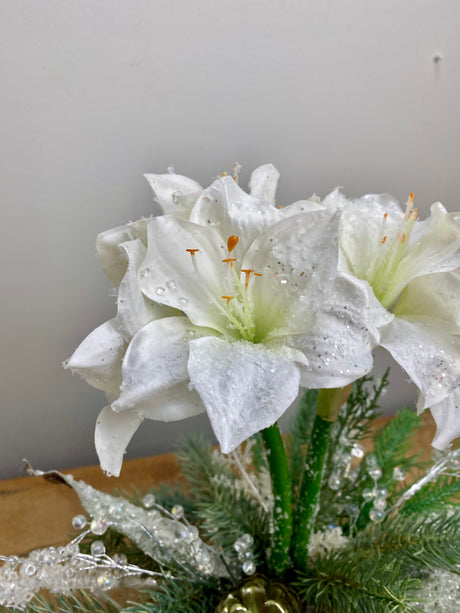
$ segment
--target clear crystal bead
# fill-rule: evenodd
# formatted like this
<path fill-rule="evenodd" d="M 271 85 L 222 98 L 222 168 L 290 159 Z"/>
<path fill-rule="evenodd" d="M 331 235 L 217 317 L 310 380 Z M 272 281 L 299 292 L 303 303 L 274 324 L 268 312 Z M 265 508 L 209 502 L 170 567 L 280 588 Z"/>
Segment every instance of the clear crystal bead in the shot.
<path fill-rule="evenodd" d="M 105 554 L 106 550 L 105 546 L 103 542 L 99 540 L 95 541 L 91 544 L 91 554 L 94 556 L 101 556 Z"/>
<path fill-rule="evenodd" d="M 75 530 L 82 530 L 88 524 L 87 519 L 83 514 L 79 514 L 75 516 L 74 516 L 72 520 L 72 525 Z"/>
<path fill-rule="evenodd" d="M 149 493 L 144 496 L 142 500 L 144 507 L 149 509 L 153 507 L 155 504 L 155 497 L 154 495 Z"/>

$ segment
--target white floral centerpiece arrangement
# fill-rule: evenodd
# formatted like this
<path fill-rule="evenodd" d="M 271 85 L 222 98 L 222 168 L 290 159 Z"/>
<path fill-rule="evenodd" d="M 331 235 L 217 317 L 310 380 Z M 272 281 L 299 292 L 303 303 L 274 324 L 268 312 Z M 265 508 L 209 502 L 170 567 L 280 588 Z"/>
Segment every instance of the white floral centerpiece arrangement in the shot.
<path fill-rule="evenodd" d="M 321 201 L 317 196 L 282 207 L 274 203 L 279 172 L 269 163 L 252 172 L 248 194 L 238 186 L 238 165 L 204 189 L 192 179 L 176 174 L 146 175 L 162 213 L 104 232 L 96 239 L 100 264 L 117 291 L 117 315 L 90 333 L 64 365 L 104 392 L 109 400 L 96 420 L 95 443 L 102 470 L 117 477 L 128 442 L 144 420 L 177 421 L 206 411 L 219 445 L 219 451 L 198 435 L 182 439 L 177 455 L 187 486 L 164 487 L 130 499 L 103 494 L 65 474 L 28 469 L 30 473 L 56 479 L 74 487 L 86 512 L 72 520 L 78 535 L 65 547 L 31 552 L 27 558 L 4 557 L 0 573 L 0 607 L 31 611 L 122 611 L 147 613 L 250 612 L 457 611 L 460 603 L 460 450 L 451 443 L 460 433 L 460 275 L 460 213 L 448 213 L 440 203 L 432 205 L 430 218 L 420 221 L 411 194 L 403 211 L 390 195 L 369 195 L 348 201 L 338 189 Z M 410 452 L 412 436 L 420 423 L 416 413 L 403 408 L 389 424 L 376 431 L 369 426 L 378 413 L 378 400 L 388 378 L 372 384 L 373 350 L 384 346 L 419 388 L 418 413 L 430 408 L 437 425 L 432 464 L 426 465 Z M 304 389 L 290 432 L 282 438 L 277 422 L 297 398 Z M 121 604 L 110 596 L 112 588 L 136 587 L 139 603 Z M 372 453 L 360 445 L 365 436 L 374 438 Z M 54 596 L 37 595 L 47 589 Z"/>

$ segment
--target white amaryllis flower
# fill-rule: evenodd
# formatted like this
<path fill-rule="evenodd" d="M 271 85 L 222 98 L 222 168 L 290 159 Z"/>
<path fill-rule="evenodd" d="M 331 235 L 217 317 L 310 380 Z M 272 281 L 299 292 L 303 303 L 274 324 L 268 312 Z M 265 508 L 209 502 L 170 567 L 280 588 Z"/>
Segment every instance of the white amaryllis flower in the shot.
<path fill-rule="evenodd" d="M 339 269 L 346 271 L 367 282 L 373 293 L 392 317 L 391 322 L 380 330 L 381 338 L 380 343 L 406 371 L 420 390 L 419 411 L 430 408 L 438 427 L 433 446 L 443 448 L 460 433 L 460 278 L 454 271 L 460 264 L 460 213 L 448 213 L 440 203 L 432 205 L 430 217 L 423 221 L 417 220 L 417 210 L 413 208 L 413 194 L 409 199 L 405 213 L 394 200 L 386 195 L 371 195 L 352 201 L 347 201 L 336 191 L 328 198 L 335 201 L 340 200 L 343 211 L 341 220 Z"/>
<path fill-rule="evenodd" d="M 101 267 L 117 288 L 117 315 L 94 330 L 79 346 L 70 358 L 64 363 L 65 367 L 78 374 L 93 386 L 104 391 L 110 403 L 119 396 L 122 379 L 121 369 L 124 356 L 131 340 L 138 330 L 153 320 L 177 314 L 175 310 L 155 303 L 142 294 L 139 287 L 138 269 L 146 254 L 147 235 L 146 229 L 151 217 L 131 222 L 99 234 L 96 244 Z M 138 411 L 135 417 L 115 415 L 109 405 L 103 409 L 98 418 L 95 437 L 96 449 L 104 467 L 110 472 L 119 474 L 122 458 L 119 453 L 120 446 L 124 449 L 144 417 L 149 417 L 149 409 L 158 414 L 159 406 L 153 403 L 148 409 Z M 163 212 L 187 218 L 193 203 L 203 190 L 197 182 L 181 175 L 170 173 L 146 176 L 154 192 L 155 200 Z M 185 388 L 180 402 L 185 403 L 190 414 L 203 411 L 199 396 Z M 108 422 L 112 438 L 118 441 L 113 446 L 107 444 L 107 438 L 104 434 Z M 158 397 L 156 402 L 161 403 L 162 399 Z M 166 412 L 165 418 L 171 414 Z"/>
<path fill-rule="evenodd" d="M 337 274 L 339 214 L 312 201 L 300 201 L 282 209 L 273 206 L 278 171 L 268 165 L 252 173 L 251 192 L 268 200 L 244 193 L 230 177 L 219 178 L 198 198 L 187 220 L 169 215 L 154 218 L 148 225 L 148 250 L 139 272 L 140 285 L 145 296 L 157 303 L 180 310 L 184 315 L 154 320 L 139 329 L 132 339 L 123 359 L 121 393 L 111 406 L 114 412 L 104 420 L 105 447 L 112 452 L 112 467 L 105 461 L 104 467 L 115 474 L 113 454 L 123 455 L 125 441 L 119 438 L 118 418 L 122 417 L 129 432 L 139 423 L 139 415 L 161 420 L 185 418 L 196 412 L 183 404 L 184 388 L 189 387 L 199 394 L 224 453 L 228 453 L 254 433 L 275 423 L 296 398 L 300 385 L 311 388 L 343 386 L 372 369 L 371 349 L 378 340 L 377 328 L 386 320 L 386 312 L 359 281 L 344 273 Z"/>

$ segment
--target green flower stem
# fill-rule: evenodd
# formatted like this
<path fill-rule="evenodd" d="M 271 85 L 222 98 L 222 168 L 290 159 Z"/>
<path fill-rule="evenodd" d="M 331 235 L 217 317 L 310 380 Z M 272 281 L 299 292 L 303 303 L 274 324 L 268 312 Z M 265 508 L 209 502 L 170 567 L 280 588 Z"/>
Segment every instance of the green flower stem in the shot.
<path fill-rule="evenodd" d="M 290 565 L 290 557 L 289 557 L 293 526 L 292 521 L 292 497 L 290 473 L 285 449 L 278 425 L 275 424 L 261 432 L 267 453 L 267 458 L 270 470 L 274 500 L 273 520 L 274 524 L 274 530 L 270 563 L 273 571 L 282 576 L 288 569 Z"/>
<path fill-rule="evenodd" d="M 303 570 L 307 567 L 308 545 L 313 531 L 318 508 L 321 485 L 330 435 L 331 428 L 343 405 L 346 401 L 351 391 L 351 385 L 344 388 L 330 389 L 321 389 L 318 397 L 317 414 L 313 424 L 309 447 L 307 451 L 305 472 L 303 478 L 299 495 L 299 502 L 296 510 L 295 525 L 292 553 L 295 566 L 298 570 Z"/>

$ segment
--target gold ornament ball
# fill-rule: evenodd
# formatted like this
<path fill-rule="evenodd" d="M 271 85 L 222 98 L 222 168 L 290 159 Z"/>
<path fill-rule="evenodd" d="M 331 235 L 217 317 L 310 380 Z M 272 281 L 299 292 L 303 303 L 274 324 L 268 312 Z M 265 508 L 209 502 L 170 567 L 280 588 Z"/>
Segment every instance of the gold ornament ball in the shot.
<path fill-rule="evenodd" d="M 218 606 L 215 613 L 300 613 L 300 603 L 296 595 L 280 583 L 271 581 L 262 575 L 255 575 L 240 582 L 235 589 L 231 591 L 223 601 Z"/>

